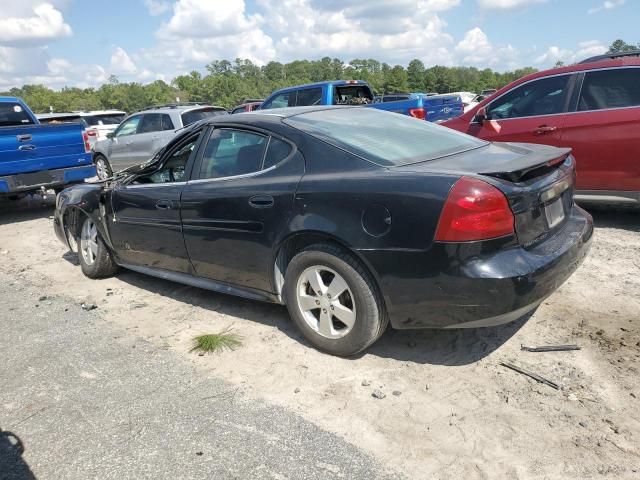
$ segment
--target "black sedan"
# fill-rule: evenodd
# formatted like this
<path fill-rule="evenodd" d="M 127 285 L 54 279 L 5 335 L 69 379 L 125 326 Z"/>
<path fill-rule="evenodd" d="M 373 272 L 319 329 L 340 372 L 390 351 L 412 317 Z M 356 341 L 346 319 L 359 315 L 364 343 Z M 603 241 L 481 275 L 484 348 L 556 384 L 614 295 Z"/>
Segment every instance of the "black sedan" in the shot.
<path fill-rule="evenodd" d="M 211 118 L 184 130 L 149 162 L 118 173 L 102 183 L 73 186 L 58 195 L 55 217 L 55 233 L 78 255 L 82 270 L 90 279 L 112 275 L 121 267 L 207 289 L 286 305 L 292 318 L 306 338 L 319 349 L 338 355 L 352 355 L 368 347 L 383 333 L 389 321 L 397 329 L 489 326 L 509 322 L 536 308 L 568 278 L 587 254 L 593 229 L 591 217 L 572 202 L 576 168 L 569 150 L 537 145 L 488 143 L 427 122 L 363 107 L 307 107 Z"/>

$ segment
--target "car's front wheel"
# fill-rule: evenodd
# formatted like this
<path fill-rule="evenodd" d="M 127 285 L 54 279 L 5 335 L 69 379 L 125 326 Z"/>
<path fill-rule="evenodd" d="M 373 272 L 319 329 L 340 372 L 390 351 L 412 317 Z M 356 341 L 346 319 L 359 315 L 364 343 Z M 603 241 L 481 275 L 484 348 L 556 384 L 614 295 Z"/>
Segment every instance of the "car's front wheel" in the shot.
<path fill-rule="evenodd" d="M 81 228 L 78 255 L 81 268 L 83 273 L 88 277 L 94 279 L 108 277 L 113 275 L 118 271 L 118 266 L 114 261 L 110 252 L 102 239 L 95 223 L 89 216 L 84 221 Z"/>
<path fill-rule="evenodd" d="M 112 176 L 113 174 L 111 167 L 107 158 L 99 154 L 95 156 L 94 162 L 96 167 L 96 171 L 97 175 L 100 180 L 104 180 Z"/>
<path fill-rule="evenodd" d="M 377 340 L 387 326 L 387 319 L 383 303 L 370 275 L 352 255 L 340 248 L 332 245 L 319 244 L 308 247 L 296 255 L 288 265 L 285 276 L 284 297 L 291 316 L 302 333 L 311 343 L 319 349 L 338 356 L 349 356 L 359 353 Z"/>

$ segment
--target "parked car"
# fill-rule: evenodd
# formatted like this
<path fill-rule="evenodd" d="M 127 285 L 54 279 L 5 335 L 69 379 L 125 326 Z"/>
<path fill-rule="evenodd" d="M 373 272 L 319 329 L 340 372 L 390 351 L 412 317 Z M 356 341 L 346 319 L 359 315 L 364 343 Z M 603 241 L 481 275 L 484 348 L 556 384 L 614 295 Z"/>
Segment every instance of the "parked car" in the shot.
<path fill-rule="evenodd" d="M 56 125 L 42 125 L 30 109 L 21 99 L 14 97 L 0 97 L 0 195 L 13 195 L 37 190 L 42 187 L 60 190 L 65 186 L 94 176 L 96 171 L 91 159 L 89 140 L 81 125 L 72 123 Z"/>
<path fill-rule="evenodd" d="M 398 113 L 433 122 L 441 122 L 463 114 L 462 101 L 458 95 L 433 95 L 417 93 L 409 94 L 409 99 L 401 99 L 391 102 L 376 102 L 371 88 L 366 82 L 357 80 L 340 80 L 289 87 L 275 91 L 265 100 L 260 109 L 265 109 L 299 106 L 330 105 L 367 105 L 374 108 Z M 401 94 L 395 94 L 396 98 Z"/>
<path fill-rule="evenodd" d="M 259 108 L 263 101 L 264 100 L 248 100 L 243 103 L 233 108 L 230 113 L 232 114 L 237 113 L 248 112 L 253 111 Z"/>
<path fill-rule="evenodd" d="M 223 107 L 195 104 L 170 104 L 155 106 L 135 113 L 126 118 L 116 129 L 113 133 L 108 134 L 106 140 L 97 142 L 93 148 L 94 152 L 94 159 L 99 179 L 107 179 L 116 171 L 149 160 L 156 152 L 173 138 L 178 130 L 193 123 L 209 117 L 229 114 Z"/>
<path fill-rule="evenodd" d="M 478 95 L 472 92 L 452 92 L 449 94 L 461 96 L 460 97 L 461 99 L 463 104 L 463 108 L 464 108 L 466 112 L 466 109 L 475 99 Z"/>
<path fill-rule="evenodd" d="M 93 148 L 96 142 L 102 140 L 106 139 L 108 134 L 114 131 L 126 116 L 126 113 L 118 110 L 104 110 L 102 111 L 62 113 L 53 113 L 35 114 L 39 121 L 44 124 L 53 123 L 62 123 L 67 122 L 80 123 L 83 127 L 88 136 L 91 147 Z"/>
<path fill-rule="evenodd" d="M 90 278 L 109 276 L 121 267 L 183 283 L 248 298 L 285 304 L 300 331 L 315 347 L 337 355 L 352 355 L 372 344 L 384 331 L 388 321 L 398 329 L 430 327 L 446 328 L 486 326 L 509 322 L 532 310 L 570 276 L 588 252 L 593 228 L 591 217 L 573 203 L 574 162 L 568 149 L 522 144 L 493 144 L 409 117 L 360 107 L 299 107 L 212 118 L 184 130 L 147 164 L 120 172 L 111 182 L 74 187 L 59 194 L 54 220 L 57 236 L 72 249 L 78 244 L 81 269 Z"/>
<path fill-rule="evenodd" d="M 640 59 L 632 54 L 606 55 L 588 59 L 578 64 L 535 73 L 522 78 L 508 85 L 459 118 L 444 123 L 449 127 L 486 140 L 497 141 L 537 143 L 571 148 L 577 162 L 576 200 L 591 202 L 640 204 Z"/>
<path fill-rule="evenodd" d="M 481 95 L 484 97 L 488 97 L 496 93 L 497 91 L 497 89 L 493 88 L 488 88 L 490 89 L 485 89 L 481 91 L 480 95 Z"/>

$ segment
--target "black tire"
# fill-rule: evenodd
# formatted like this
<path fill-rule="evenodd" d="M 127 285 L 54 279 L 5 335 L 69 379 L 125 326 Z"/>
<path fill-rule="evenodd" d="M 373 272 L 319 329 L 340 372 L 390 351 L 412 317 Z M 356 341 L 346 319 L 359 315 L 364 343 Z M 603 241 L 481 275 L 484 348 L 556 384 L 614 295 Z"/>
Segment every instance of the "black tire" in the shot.
<path fill-rule="evenodd" d="M 78 244 L 79 249 L 78 256 L 79 261 L 83 274 L 88 277 L 94 279 L 104 278 L 112 276 L 118 271 L 118 266 L 113 259 L 112 255 L 106 246 L 99 233 L 96 233 L 95 240 L 97 247 L 92 264 L 88 261 L 83 253 L 83 236 L 82 232 L 88 222 L 94 222 L 90 217 L 85 217 L 82 222 L 80 237 Z"/>
<path fill-rule="evenodd" d="M 104 155 L 100 154 L 96 154 L 94 157 L 94 164 L 96 165 L 97 175 L 101 180 L 111 177 L 113 175 L 113 171 L 108 160 Z M 104 174 L 101 175 L 100 170 L 98 166 L 98 162 L 102 162 L 104 166 Z"/>
<path fill-rule="evenodd" d="M 352 356 L 364 350 L 376 341 L 384 332 L 388 324 L 388 319 L 383 301 L 370 274 L 355 257 L 340 247 L 327 244 L 316 244 L 306 248 L 294 256 L 286 269 L 283 291 L 283 297 L 291 316 L 305 338 L 318 349 L 337 356 Z M 355 321 L 350 331 L 340 338 L 327 338 L 311 327 L 303 315 L 298 303 L 298 281 L 307 269 L 316 266 L 327 267 L 340 274 L 353 294 L 352 302 L 355 306 Z"/>

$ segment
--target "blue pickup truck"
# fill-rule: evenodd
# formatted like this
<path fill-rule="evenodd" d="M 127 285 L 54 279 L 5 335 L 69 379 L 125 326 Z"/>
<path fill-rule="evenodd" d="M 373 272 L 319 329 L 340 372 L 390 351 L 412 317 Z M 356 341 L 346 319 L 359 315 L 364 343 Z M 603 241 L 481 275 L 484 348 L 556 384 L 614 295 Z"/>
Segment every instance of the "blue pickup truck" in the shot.
<path fill-rule="evenodd" d="M 463 104 L 461 98 L 457 95 L 442 95 L 430 96 L 423 94 L 411 94 L 408 99 L 389 102 L 374 102 L 374 97 L 372 89 L 366 82 L 359 80 L 342 80 L 338 81 L 329 81 L 283 88 L 272 93 L 261 105 L 260 110 L 297 106 L 324 105 L 365 105 L 379 109 L 403 114 L 438 123 L 460 116 L 463 112 Z"/>
<path fill-rule="evenodd" d="M 66 123 L 41 125 L 29 107 L 20 99 L 15 97 L 0 97 L 0 196 L 15 195 L 37 190 L 42 187 L 60 190 L 66 185 L 83 181 L 87 178 L 95 176 L 96 172 L 91 155 L 89 140 L 81 125 L 76 123 Z"/>

